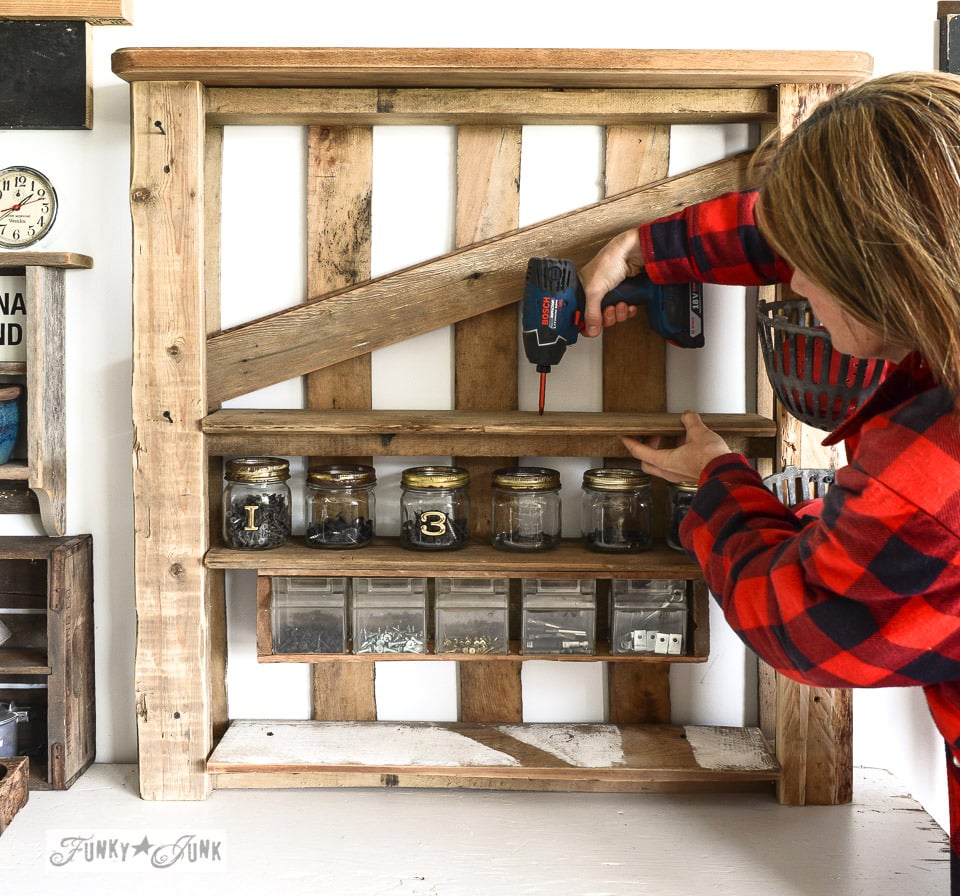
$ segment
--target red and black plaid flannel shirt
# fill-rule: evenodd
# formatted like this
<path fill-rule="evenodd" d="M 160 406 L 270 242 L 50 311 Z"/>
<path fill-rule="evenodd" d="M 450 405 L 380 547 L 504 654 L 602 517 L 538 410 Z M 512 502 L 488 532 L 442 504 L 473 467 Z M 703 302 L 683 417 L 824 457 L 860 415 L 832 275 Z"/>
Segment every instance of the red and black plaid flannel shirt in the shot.
<path fill-rule="evenodd" d="M 871 397 L 826 439 L 830 445 L 845 440 L 849 463 L 837 473 L 818 520 L 801 521 L 768 490 L 743 456 L 731 454 L 714 460 L 703 472 L 697 496 L 681 528 L 681 540 L 702 566 L 706 581 L 734 630 L 762 659 L 787 676 L 814 686 L 849 687 L 923 686 L 934 719 L 953 756 L 960 756 L 960 415 L 948 390 L 934 381 L 923 360 L 913 354 L 891 371 Z M 753 220 L 754 193 L 725 195 L 640 228 L 642 246 L 651 278 L 661 282 L 703 281 L 752 285 L 789 280 L 790 268 L 763 243 Z M 954 893 L 960 893 L 960 769 L 948 761 Z"/>

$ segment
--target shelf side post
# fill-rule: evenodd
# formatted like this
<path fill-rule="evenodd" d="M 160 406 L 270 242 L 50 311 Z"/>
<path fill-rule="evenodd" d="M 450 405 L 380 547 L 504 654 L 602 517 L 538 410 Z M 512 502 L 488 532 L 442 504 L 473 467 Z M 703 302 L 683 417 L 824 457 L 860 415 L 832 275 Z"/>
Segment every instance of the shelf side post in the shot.
<path fill-rule="evenodd" d="M 831 805 L 847 803 L 852 800 L 852 691 L 809 687 L 777 674 L 773 682 L 771 669 L 761 662 L 761 696 L 766 695 L 766 705 L 761 704 L 761 719 L 772 716 L 777 757 L 783 770 L 778 786 L 778 801 L 789 805 Z M 820 444 L 824 434 L 792 418 L 778 402 L 777 414 L 779 456 L 776 461 L 779 470 L 791 464 L 800 467 L 834 467 L 843 462 L 834 449 L 828 456 Z M 779 124 L 782 137 L 794 129 L 819 103 L 843 90 L 843 86 L 827 84 L 781 84 L 779 99 Z"/>
<path fill-rule="evenodd" d="M 141 796 L 146 799 L 203 799 L 211 792 L 205 761 L 212 748 L 213 674 L 211 659 L 211 597 L 203 558 L 209 543 L 207 459 L 200 421 L 206 413 L 204 249 L 204 91 L 198 82 L 156 82 L 133 83 L 131 118 L 131 200 L 134 290 L 132 409 L 134 428 L 133 455 L 135 586 L 138 621 L 135 678 Z"/>
<path fill-rule="evenodd" d="M 26 334 L 27 369 L 30 387 L 27 392 L 28 445 L 28 484 L 38 501 L 43 528 L 50 536 L 63 536 L 66 530 L 66 447 L 64 354 L 65 350 L 65 269 L 42 266 L 26 266 L 25 288 L 27 309 Z"/>

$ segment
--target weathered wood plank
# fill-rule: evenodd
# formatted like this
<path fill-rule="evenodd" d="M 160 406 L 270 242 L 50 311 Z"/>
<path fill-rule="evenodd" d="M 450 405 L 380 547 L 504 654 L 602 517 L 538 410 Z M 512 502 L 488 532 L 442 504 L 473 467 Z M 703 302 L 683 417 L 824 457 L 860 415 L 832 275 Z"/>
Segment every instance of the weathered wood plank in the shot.
<path fill-rule="evenodd" d="M 205 760 L 212 746 L 212 724 L 208 576 L 201 560 L 209 542 L 207 456 L 199 423 L 207 407 L 203 359 L 205 324 L 204 239 L 204 128 L 202 88 L 196 83 L 143 83 L 132 87 L 132 129 L 131 211 L 134 228 L 133 274 L 134 282 L 133 383 L 135 532 L 134 537 L 138 640 L 135 673 L 141 795 L 148 799 L 198 799 L 210 793 Z M 177 470 L 179 488 L 168 489 L 170 470 Z"/>
<path fill-rule="evenodd" d="M 478 127 L 461 124 L 457 132 L 457 199 L 455 225 L 456 246 L 465 246 L 514 229 L 519 225 L 521 127 Z M 517 305 L 511 304 L 456 323 L 454 331 L 454 399 L 456 410 L 486 410 L 497 412 L 516 410 L 518 402 Z M 494 721 L 521 723 L 523 718 L 520 664 L 458 663 L 460 720 L 466 722 Z M 495 469 L 517 464 L 515 455 L 471 459 L 471 536 L 479 543 L 487 543 L 491 537 L 491 479 Z M 455 464 L 465 464 L 464 459 L 455 456 Z"/>
<path fill-rule="evenodd" d="M 410 776 L 405 780 L 414 787 L 418 778 L 458 776 L 498 779 L 522 779 L 533 789 L 547 781 L 577 782 L 586 779 L 605 782 L 611 789 L 634 782 L 776 781 L 780 768 L 757 730 L 699 726 L 625 726 L 586 724 L 492 725 L 421 723 L 323 723 L 259 721 L 235 723 L 210 757 L 209 772 L 222 775 L 268 771 L 309 773 L 317 770 L 342 775 L 345 784 L 351 773 Z"/>
<path fill-rule="evenodd" d="M 382 576 L 385 570 L 396 576 L 453 576 L 482 578 L 508 576 L 512 578 L 550 577 L 561 578 L 700 578 L 700 571 L 694 563 L 678 552 L 662 547 L 626 556 L 589 551 L 579 539 L 566 539 L 553 551 L 541 553 L 501 552 L 488 545 L 467 545 L 462 549 L 446 552 L 412 551 L 401 548 L 395 538 L 377 536 L 372 544 L 360 550 L 326 550 L 321 552 L 292 542 L 265 552 L 230 550 L 217 545 L 208 551 L 204 561 L 209 568 L 257 569 L 264 575 L 302 575 L 310 572 L 333 576 Z"/>
<path fill-rule="evenodd" d="M 784 772 L 778 791 L 778 800 L 791 805 L 844 803 L 852 800 L 852 695 L 839 690 L 809 688 L 783 676 L 776 676 L 776 747 Z M 780 452 L 777 470 L 793 464 L 799 467 L 835 467 L 843 464 L 842 448 L 825 449 L 821 444 L 824 433 L 791 417 L 780 403 L 776 402 Z M 794 85 L 785 83 L 780 90 L 780 130 L 786 136 L 822 101 L 840 92 L 842 88 L 835 84 Z M 771 692 L 768 683 L 763 691 Z"/>
<path fill-rule="evenodd" d="M 394 273 L 347 290 L 261 318 L 215 336 L 207 341 L 208 399 L 211 404 L 332 364 L 517 301 L 522 289 L 528 258 L 536 256 L 566 257 L 580 264 L 587 260 L 613 236 L 636 223 L 666 214 L 685 204 L 749 185 L 748 156 L 738 156 L 616 197 Z"/>
<path fill-rule="evenodd" d="M 307 288 L 309 296 L 336 290 L 370 278 L 373 134 L 371 128 L 310 127 L 307 132 Z M 312 669 L 312 718 L 319 720 L 376 719 L 376 706 L 373 668 L 324 665 Z M 305 406 L 314 409 L 370 409 L 372 381 L 370 354 L 363 354 L 308 374 L 305 379 Z M 339 456 L 339 462 L 372 463 L 369 455 Z M 312 452 L 307 465 L 332 462 L 333 458 Z"/>
<path fill-rule="evenodd" d="M 5 0 L 2 14 L 4 18 L 18 20 L 82 20 L 94 25 L 132 25 L 132 10 L 133 0 Z"/>
<path fill-rule="evenodd" d="M 139 47 L 118 49 L 112 56 L 112 71 L 126 81 L 196 80 L 207 86 L 383 86 L 400 87 L 423 86 L 451 87 L 472 86 L 618 87 L 731 87 L 772 86 L 782 82 L 815 82 L 852 83 L 872 75 L 873 60 L 868 53 L 845 51 L 583 49 L 577 48 L 526 49 L 472 48 L 468 54 L 458 48 L 206 47 Z"/>
<path fill-rule="evenodd" d="M 93 267 L 93 258 L 79 253 L 65 252 L 40 252 L 2 251 L 0 255 L 0 268 L 10 273 L 8 269 L 23 269 L 29 266 L 72 269 L 79 268 L 88 269 Z"/>
<path fill-rule="evenodd" d="M 208 123 L 236 125 L 314 125 L 318 126 L 405 125 L 516 126 L 523 124 L 605 124 L 674 123 L 699 124 L 762 120 L 776 117 L 775 92 L 766 87 L 719 91 L 712 89 L 659 90 L 643 89 L 492 89 L 446 88 L 442 90 L 399 88 L 327 88 L 211 88 L 208 97 Z"/>
<path fill-rule="evenodd" d="M 64 535 L 66 531 L 66 392 L 64 364 L 65 344 L 65 274 L 63 268 L 36 267 L 31 266 L 26 269 L 25 299 L 28 310 L 25 336 L 29 387 L 27 391 L 27 434 L 28 484 L 37 499 L 44 530 L 50 535 Z"/>
<path fill-rule="evenodd" d="M 603 378 L 603 408 L 605 412 L 662 412 L 666 411 L 665 340 L 649 328 L 645 315 L 641 315 L 607 330 L 603 334 L 602 374 Z M 604 190 L 607 197 L 665 178 L 668 174 L 670 154 L 670 127 L 665 124 L 632 127 L 608 126 L 605 132 Z M 640 664 L 627 666 L 609 662 L 607 669 L 609 720 L 619 724 L 670 723 L 671 713 L 669 666 Z M 620 462 L 635 465 L 632 459 L 605 457 L 604 463 Z M 664 529 L 661 512 L 656 520 L 655 533 L 660 537 Z M 660 500 L 653 503 L 656 509 L 666 507 L 660 487 Z"/>
<path fill-rule="evenodd" d="M 202 421 L 211 455 L 234 455 L 253 451 L 288 456 L 312 452 L 349 455 L 406 456 L 446 455 L 468 457 L 542 456 L 629 457 L 620 439 L 621 434 L 658 435 L 673 439 L 684 433 L 679 414 L 600 414 L 589 412 L 553 412 L 540 416 L 533 412 L 374 411 L 369 412 L 256 409 L 222 409 Z M 754 415 L 704 415 L 733 449 L 750 456 L 769 456 L 773 450 L 774 425 L 770 420 Z"/>

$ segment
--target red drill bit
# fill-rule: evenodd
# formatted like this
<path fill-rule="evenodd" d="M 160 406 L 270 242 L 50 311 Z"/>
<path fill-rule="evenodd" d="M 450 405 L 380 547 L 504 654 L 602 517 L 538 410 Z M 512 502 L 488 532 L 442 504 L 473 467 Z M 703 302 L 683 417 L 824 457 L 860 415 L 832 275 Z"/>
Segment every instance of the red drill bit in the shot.
<path fill-rule="evenodd" d="M 540 376 L 539 405 L 539 414 L 543 415 L 544 411 L 545 399 L 546 373 L 541 371 Z"/>

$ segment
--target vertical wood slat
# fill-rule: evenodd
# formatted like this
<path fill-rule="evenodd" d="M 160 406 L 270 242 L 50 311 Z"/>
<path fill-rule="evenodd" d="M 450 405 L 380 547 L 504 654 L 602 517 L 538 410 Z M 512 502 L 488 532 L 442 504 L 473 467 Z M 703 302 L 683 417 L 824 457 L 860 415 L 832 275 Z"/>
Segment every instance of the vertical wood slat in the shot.
<path fill-rule="evenodd" d="M 65 271 L 61 268 L 29 266 L 25 270 L 25 300 L 29 310 L 26 323 L 26 360 L 33 387 L 26 393 L 27 417 L 31 424 L 27 427 L 28 483 L 37 498 L 43 527 L 47 534 L 61 536 L 66 532 L 66 464 L 64 355 L 65 347 Z"/>
<path fill-rule="evenodd" d="M 777 757 L 784 771 L 778 786 L 778 801 L 788 805 L 835 804 L 849 802 L 852 798 L 852 694 L 845 690 L 812 688 L 777 674 L 775 689 L 769 682 L 769 669 L 763 669 L 761 676 L 761 695 L 775 693 L 775 738 Z M 825 455 L 821 444 L 823 433 L 798 421 L 777 404 L 778 443 L 780 447 L 779 469 L 792 464 L 801 467 L 835 466 L 842 461 L 838 453 Z M 781 135 L 786 136 L 821 102 L 842 91 L 842 86 L 829 84 L 799 85 L 780 85 L 778 117 Z M 770 706 L 761 706 L 763 719 L 769 718 Z"/>
<path fill-rule="evenodd" d="M 135 587 L 138 621 L 135 678 L 141 796 L 146 799 L 201 799 L 209 795 L 211 787 L 205 761 L 212 747 L 211 681 L 225 670 L 212 671 L 209 650 L 209 596 L 203 558 L 209 544 L 207 459 L 200 421 L 206 412 L 204 249 L 204 97 L 201 83 L 156 81 L 131 84 L 131 198 L 134 298 L 132 403 L 134 430 L 133 454 Z M 169 488 L 170 470 L 177 470 L 177 489 Z"/>
<path fill-rule="evenodd" d="M 455 240 L 460 247 L 518 227 L 521 128 L 460 126 L 457 132 L 457 195 Z M 517 305 L 513 304 L 455 324 L 455 406 L 459 409 L 486 409 L 515 410 L 518 405 L 518 337 Z M 461 721 L 522 722 L 521 663 L 458 663 Z M 471 495 L 472 537 L 483 542 L 491 536 L 490 482 L 493 469 L 516 463 L 516 458 L 471 458 L 468 465 L 471 471 Z"/>
<path fill-rule="evenodd" d="M 371 271 L 371 234 L 373 129 L 313 127 L 307 129 L 307 296 L 318 295 L 368 279 Z M 375 664 L 322 664 L 312 666 L 312 717 L 316 720 L 376 720 Z M 368 409 L 372 406 L 370 357 L 369 353 L 308 374 L 305 378 L 305 407 L 316 409 Z M 371 463 L 371 457 L 340 457 L 337 462 Z M 332 462 L 331 458 L 309 458 L 309 463 Z"/>
<path fill-rule="evenodd" d="M 204 153 L 204 300 L 206 311 L 206 332 L 208 336 L 221 328 L 221 232 L 223 128 L 207 126 L 205 134 Z M 219 740 L 229 725 L 226 679 L 227 649 L 227 622 L 225 573 L 221 570 L 208 570 L 209 618 L 210 622 L 208 648 L 210 658 L 211 722 L 214 740 Z M 222 522 L 222 460 L 217 457 L 208 457 L 209 534 L 210 544 L 219 541 Z"/>
<path fill-rule="evenodd" d="M 666 410 L 665 345 L 663 338 L 651 330 L 642 309 L 636 318 L 603 331 L 603 409 L 612 412 L 652 412 Z M 670 127 L 663 125 L 629 127 L 607 127 L 605 135 L 605 196 L 611 196 L 667 176 L 670 150 Z M 631 664 L 607 663 L 608 712 L 610 721 L 621 724 L 669 723 L 671 712 L 668 664 Z M 664 506 L 661 489 L 659 505 Z"/>

